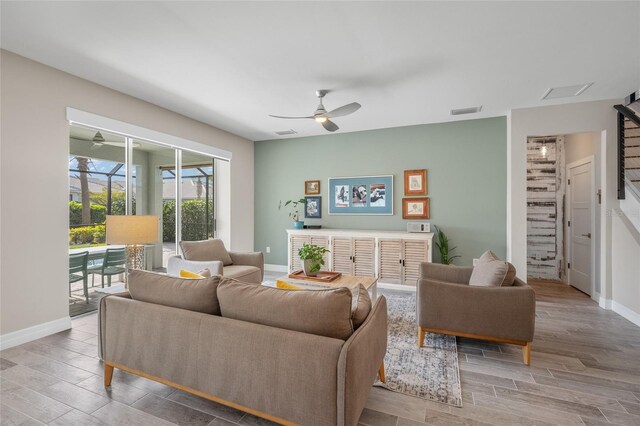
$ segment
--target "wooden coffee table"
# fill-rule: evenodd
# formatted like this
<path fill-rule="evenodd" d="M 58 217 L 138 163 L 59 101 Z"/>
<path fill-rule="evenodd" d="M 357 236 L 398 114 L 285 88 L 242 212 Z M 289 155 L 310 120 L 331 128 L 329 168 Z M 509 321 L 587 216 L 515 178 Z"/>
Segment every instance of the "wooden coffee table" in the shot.
<path fill-rule="evenodd" d="M 336 279 L 330 282 L 321 282 L 295 278 L 289 278 L 288 274 L 278 278 L 278 280 L 291 284 L 307 288 L 315 288 L 319 287 L 328 288 L 334 288 L 345 287 L 350 288 L 357 287 L 359 283 L 368 291 L 371 297 L 372 301 L 375 301 L 377 297 L 377 277 L 359 276 L 343 275 Z"/>

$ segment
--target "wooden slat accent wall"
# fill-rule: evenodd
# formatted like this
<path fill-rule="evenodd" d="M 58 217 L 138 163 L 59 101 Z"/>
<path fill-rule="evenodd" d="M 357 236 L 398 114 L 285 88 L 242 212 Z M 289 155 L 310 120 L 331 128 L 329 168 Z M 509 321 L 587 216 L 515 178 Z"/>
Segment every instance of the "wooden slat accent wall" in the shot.
<path fill-rule="evenodd" d="M 401 262 L 402 254 L 402 239 L 379 239 L 379 279 L 385 283 L 398 284 L 402 283 L 402 266 Z"/>
<path fill-rule="evenodd" d="M 375 238 L 353 238 L 353 254 L 355 257 L 353 267 L 354 275 L 359 276 L 375 276 Z"/>
<path fill-rule="evenodd" d="M 564 142 L 561 136 L 555 137 L 534 137 L 528 138 L 527 145 L 527 269 L 529 277 L 548 279 L 562 279 L 563 241 L 564 186 L 562 181 L 564 168 Z M 546 159 L 541 154 L 541 149 L 543 145 L 548 149 Z"/>

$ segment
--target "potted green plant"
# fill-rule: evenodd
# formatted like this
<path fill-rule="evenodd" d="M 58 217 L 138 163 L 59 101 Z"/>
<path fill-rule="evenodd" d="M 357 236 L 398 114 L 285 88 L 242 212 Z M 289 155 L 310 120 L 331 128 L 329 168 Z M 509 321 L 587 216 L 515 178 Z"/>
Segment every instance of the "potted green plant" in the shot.
<path fill-rule="evenodd" d="M 304 208 L 305 202 L 305 198 L 301 198 L 298 200 L 288 200 L 284 203 L 284 207 L 290 206 L 289 216 L 293 221 L 293 227 L 296 229 L 303 229 L 304 225 L 304 222 L 300 220 L 300 209 Z M 278 209 L 280 210 L 282 206 L 283 207 L 281 202 Z"/>
<path fill-rule="evenodd" d="M 306 276 L 313 277 L 317 275 L 323 265 L 325 264 L 323 255 L 330 251 L 323 247 L 317 245 L 305 243 L 298 251 L 298 254 L 303 263 L 303 270 Z"/>
<path fill-rule="evenodd" d="M 457 255 L 451 256 L 451 253 L 457 248 L 455 247 L 449 248 L 449 240 L 445 233 L 441 229 L 434 225 L 436 232 L 436 240 L 435 244 L 439 251 L 441 259 L 441 263 L 447 265 L 452 264 L 454 259 L 462 256 Z"/>

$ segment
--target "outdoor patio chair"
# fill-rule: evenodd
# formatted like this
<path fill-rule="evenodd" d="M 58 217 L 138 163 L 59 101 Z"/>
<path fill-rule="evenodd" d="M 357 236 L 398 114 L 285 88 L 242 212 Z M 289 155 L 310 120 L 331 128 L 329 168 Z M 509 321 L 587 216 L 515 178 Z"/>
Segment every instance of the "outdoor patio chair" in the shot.
<path fill-rule="evenodd" d="M 69 297 L 72 298 L 71 288 L 71 284 L 83 280 L 83 290 L 86 303 L 89 303 L 88 290 L 88 260 L 89 254 L 87 250 L 85 252 L 69 255 Z"/>
<path fill-rule="evenodd" d="M 111 285 L 111 276 L 125 273 L 126 269 L 126 255 L 124 247 L 117 249 L 107 249 L 104 256 L 102 264 L 94 266 L 88 268 L 88 272 L 92 274 L 101 274 L 101 285 L 104 289 L 104 277 L 107 276 L 109 288 Z M 92 278 L 92 285 L 93 283 L 93 276 Z"/>

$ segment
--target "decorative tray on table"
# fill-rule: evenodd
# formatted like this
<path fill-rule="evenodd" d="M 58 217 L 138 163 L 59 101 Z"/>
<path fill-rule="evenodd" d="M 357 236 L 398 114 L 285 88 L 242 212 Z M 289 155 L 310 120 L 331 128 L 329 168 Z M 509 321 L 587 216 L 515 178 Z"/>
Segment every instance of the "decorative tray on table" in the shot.
<path fill-rule="evenodd" d="M 287 276 L 290 278 L 302 280 L 308 280 L 322 282 L 329 282 L 333 281 L 338 278 L 343 274 L 339 272 L 335 272 L 323 271 L 318 272 L 317 276 L 313 277 L 306 276 L 303 270 L 299 270 L 291 273 Z"/>

